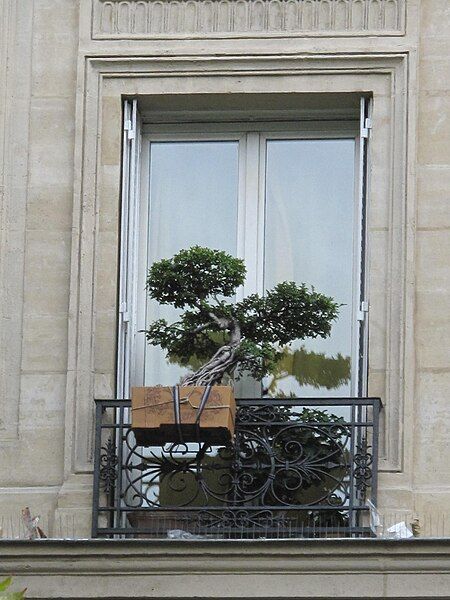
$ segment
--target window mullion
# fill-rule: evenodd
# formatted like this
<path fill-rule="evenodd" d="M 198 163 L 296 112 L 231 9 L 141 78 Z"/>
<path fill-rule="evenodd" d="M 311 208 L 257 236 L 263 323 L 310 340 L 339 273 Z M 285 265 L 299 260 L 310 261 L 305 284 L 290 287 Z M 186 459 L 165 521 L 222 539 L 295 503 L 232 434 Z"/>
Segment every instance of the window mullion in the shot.
<path fill-rule="evenodd" d="M 265 262 L 265 246 L 266 210 L 266 159 L 267 139 L 265 135 L 259 134 L 259 172 L 258 177 L 259 181 L 258 186 L 258 222 L 257 233 L 258 237 L 257 246 L 258 249 L 257 256 L 258 263 L 257 268 L 257 292 L 261 295 L 265 295 L 265 284 L 264 280 Z"/>
<path fill-rule="evenodd" d="M 259 292 L 262 285 L 261 277 L 262 267 L 262 248 L 263 240 L 260 234 L 261 230 L 261 204 L 260 191 L 261 187 L 260 176 L 260 135 L 257 133 L 248 133 L 246 137 L 245 183 L 244 218 L 244 228 L 245 232 L 243 246 L 243 256 L 247 269 L 247 276 L 244 288 L 244 296 L 254 293 Z"/>
<path fill-rule="evenodd" d="M 263 226 L 263 216 L 260 211 L 265 199 L 261 197 L 261 178 L 260 133 L 247 133 L 241 141 L 239 210 L 238 219 L 238 255 L 244 259 L 247 270 L 246 282 L 237 295 L 237 301 L 248 295 L 259 292 L 262 287 L 263 252 L 263 238 L 260 231 Z M 249 377 L 245 377 L 235 383 L 235 392 L 238 397 L 260 397 L 261 391 L 261 383 Z"/>
<path fill-rule="evenodd" d="M 239 140 L 239 169 L 238 192 L 237 236 L 237 249 L 236 247 L 237 256 L 245 261 L 246 257 L 246 202 L 247 192 L 246 188 L 247 184 L 247 136 L 243 135 Z M 238 301 L 242 300 L 245 294 L 245 289 L 243 285 L 236 291 L 236 300 Z"/>

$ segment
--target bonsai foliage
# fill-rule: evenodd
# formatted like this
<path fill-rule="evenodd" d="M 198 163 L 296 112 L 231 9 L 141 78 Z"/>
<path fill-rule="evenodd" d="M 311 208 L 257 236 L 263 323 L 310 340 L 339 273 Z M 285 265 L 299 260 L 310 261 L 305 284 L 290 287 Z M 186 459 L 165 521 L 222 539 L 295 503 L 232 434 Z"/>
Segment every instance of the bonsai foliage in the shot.
<path fill-rule="evenodd" d="M 147 290 L 150 297 L 162 304 L 169 304 L 182 311 L 178 321 L 170 325 L 164 318 L 150 324 L 146 332 L 147 341 L 153 345 L 159 345 L 167 352 L 168 358 L 187 366 L 193 358 L 201 364 L 194 373 L 186 376 L 181 383 L 185 385 L 210 385 L 219 384 L 225 374 L 238 376 L 247 371 L 258 380 L 274 369 L 286 346 L 297 339 L 327 337 L 338 314 L 338 305 L 333 299 L 308 288 L 305 284 L 298 285 L 293 282 L 284 282 L 267 291 L 265 297 L 253 294 L 238 302 L 230 301 L 237 288 L 244 283 L 246 271 L 243 261 L 222 251 L 195 246 L 187 250 L 182 250 L 170 259 L 164 259 L 153 264 L 148 273 Z"/>

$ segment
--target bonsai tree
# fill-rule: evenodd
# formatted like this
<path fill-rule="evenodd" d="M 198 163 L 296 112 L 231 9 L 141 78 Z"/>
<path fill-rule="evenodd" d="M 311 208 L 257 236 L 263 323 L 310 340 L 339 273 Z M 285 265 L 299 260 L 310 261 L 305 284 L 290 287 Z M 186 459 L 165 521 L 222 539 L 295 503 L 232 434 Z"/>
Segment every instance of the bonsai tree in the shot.
<path fill-rule="evenodd" d="M 283 349 L 296 339 L 328 337 L 332 323 L 337 317 L 339 305 L 331 298 L 308 288 L 305 284 L 298 285 L 293 282 L 281 282 L 263 296 L 253 294 L 238 302 L 230 300 L 238 287 L 244 283 L 246 270 L 243 260 L 234 257 L 222 251 L 195 246 L 189 249 L 180 251 L 172 258 L 158 261 L 149 269 L 146 286 L 149 297 L 162 304 L 167 304 L 181 310 L 179 320 L 171 325 L 164 319 L 159 319 L 151 323 L 145 333 L 149 344 L 161 346 L 167 352 L 168 358 L 187 366 L 194 356 L 199 363 L 198 369 L 182 378 L 181 385 L 219 385 L 225 375 L 240 377 L 245 371 L 258 380 L 272 371 L 283 354 Z"/>

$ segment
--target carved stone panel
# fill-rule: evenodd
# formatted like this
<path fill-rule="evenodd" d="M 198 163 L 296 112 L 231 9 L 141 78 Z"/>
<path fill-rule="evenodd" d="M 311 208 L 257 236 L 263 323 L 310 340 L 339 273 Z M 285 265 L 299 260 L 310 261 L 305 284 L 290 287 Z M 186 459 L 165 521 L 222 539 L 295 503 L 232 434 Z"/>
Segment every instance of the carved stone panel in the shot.
<path fill-rule="evenodd" d="M 97 39 L 127 38 L 176 37 L 187 35 L 192 36 L 255 36 L 275 34 L 332 36 L 401 35 L 404 30 L 404 0 L 95 0 L 93 37 Z"/>

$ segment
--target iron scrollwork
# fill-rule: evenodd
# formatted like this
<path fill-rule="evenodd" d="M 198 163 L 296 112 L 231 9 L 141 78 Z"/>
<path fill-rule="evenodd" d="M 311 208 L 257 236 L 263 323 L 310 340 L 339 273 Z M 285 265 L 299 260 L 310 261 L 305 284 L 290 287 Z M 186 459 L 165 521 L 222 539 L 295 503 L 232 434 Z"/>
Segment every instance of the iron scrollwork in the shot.
<path fill-rule="evenodd" d="M 117 472 L 118 458 L 115 449 L 115 444 L 112 436 L 109 436 L 107 442 L 101 449 L 99 476 L 102 483 L 103 492 L 109 493 L 111 492 L 117 478 Z"/>
<path fill-rule="evenodd" d="M 358 443 L 356 447 L 356 452 L 354 456 L 354 470 L 355 486 L 358 491 L 361 498 L 365 499 L 367 490 L 371 486 L 372 476 L 373 455 L 371 451 L 373 449 L 367 445 L 367 441 L 364 437 L 359 445 Z"/>
<path fill-rule="evenodd" d="M 195 443 L 180 443 L 144 448 L 137 445 L 132 431 L 126 418 L 101 448 L 99 476 L 105 492 L 116 491 L 114 511 L 123 514 L 130 530 L 138 533 L 143 522 L 147 531 L 167 517 L 168 529 L 192 530 L 201 535 L 210 532 L 227 532 L 232 537 L 244 531 L 261 531 L 263 535 L 279 532 L 296 531 L 305 528 L 348 528 L 358 521 L 357 510 L 366 509 L 364 502 L 372 483 L 374 460 L 372 449 L 367 443 L 368 419 L 355 423 L 316 405 L 314 409 L 281 400 L 268 399 L 264 401 L 238 403 L 234 443 L 221 447 Z M 122 440 L 121 461 L 114 441 L 118 439 Z"/>
<path fill-rule="evenodd" d="M 173 444 L 163 447 L 143 449 L 133 446 L 131 430 L 127 436 L 126 485 L 123 496 L 125 504 L 131 507 L 179 508 L 196 506 L 253 507 L 277 506 L 291 508 L 321 504 L 331 507 L 344 506 L 349 496 L 349 429 L 332 414 L 326 422 L 302 422 L 298 414 L 274 407 L 265 407 L 261 410 L 247 409 L 239 411 L 234 445 L 220 448 L 199 446 L 195 444 Z"/>

